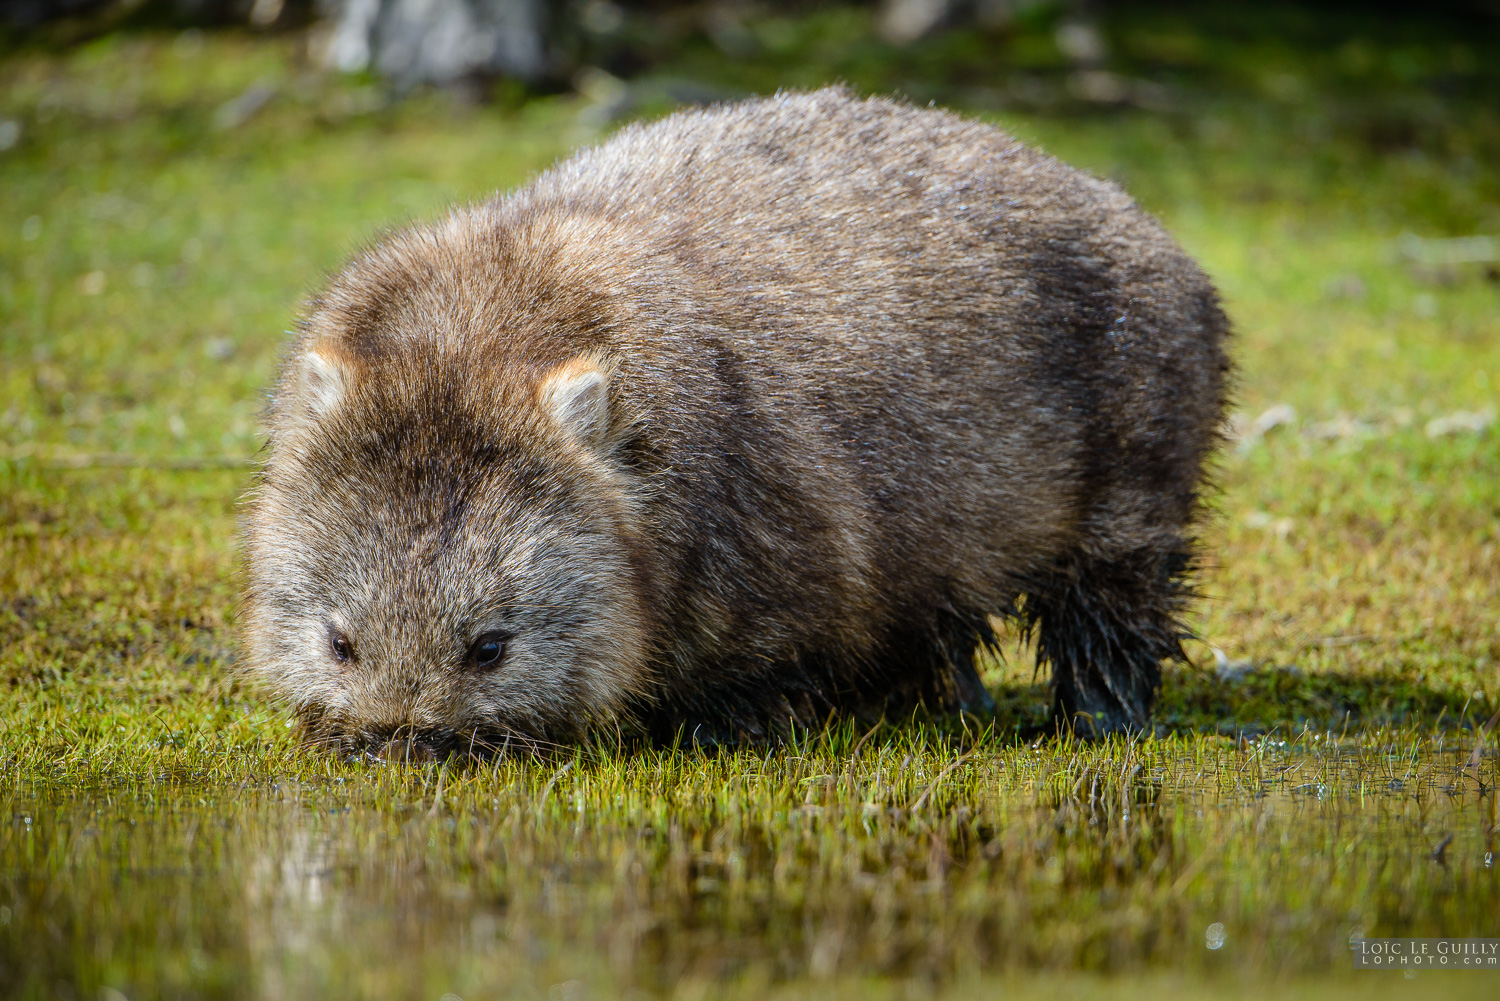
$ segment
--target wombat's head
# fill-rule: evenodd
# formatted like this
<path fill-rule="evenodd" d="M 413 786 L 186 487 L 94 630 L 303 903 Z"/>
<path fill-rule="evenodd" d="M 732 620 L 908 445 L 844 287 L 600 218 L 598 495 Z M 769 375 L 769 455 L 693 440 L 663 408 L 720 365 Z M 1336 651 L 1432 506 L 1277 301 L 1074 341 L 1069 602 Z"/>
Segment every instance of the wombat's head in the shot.
<path fill-rule="evenodd" d="M 443 755 L 566 739 L 611 716 L 644 685 L 645 643 L 641 572 L 629 495 L 603 456 L 611 425 L 608 368 L 590 357 L 497 370 L 479 348 L 437 343 L 380 348 L 310 331 L 287 364 L 271 413 L 269 459 L 247 514 L 244 622 L 250 665 L 293 704 L 311 738 L 353 753 Z"/>

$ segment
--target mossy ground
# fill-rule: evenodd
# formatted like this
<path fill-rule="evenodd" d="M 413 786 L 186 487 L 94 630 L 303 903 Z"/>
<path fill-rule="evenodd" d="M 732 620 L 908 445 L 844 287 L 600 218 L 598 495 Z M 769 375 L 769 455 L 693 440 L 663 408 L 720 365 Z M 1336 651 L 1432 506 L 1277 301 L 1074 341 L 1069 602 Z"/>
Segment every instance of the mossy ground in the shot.
<path fill-rule="evenodd" d="M 1118 178 L 1205 263 L 1236 322 L 1242 423 L 1285 403 L 1291 419 L 1227 449 L 1219 463 L 1192 663 L 1168 671 L 1156 739 L 1086 746 L 1015 739 L 1045 714 L 1045 692 L 1014 641 L 984 665 L 1002 710 L 988 730 L 907 722 L 866 735 L 841 727 L 790 747 L 709 754 L 590 746 L 556 760 L 446 769 L 352 767 L 298 748 L 282 713 L 232 672 L 236 508 L 257 445 L 256 414 L 299 299 L 354 246 L 388 227 L 512 186 L 597 133 L 598 110 L 570 95 L 476 107 L 436 93 L 389 101 L 373 83 L 325 78 L 310 67 L 300 37 L 117 35 L 66 53 L 11 52 L 0 66 L 0 115 L 21 123 L 20 141 L 0 157 L 0 988 L 18 996 L 412 996 L 605 996 L 632 991 L 688 997 L 1147 996 L 1184 993 L 1400 994 L 1411 982 L 1346 971 L 1349 935 L 1500 935 L 1493 753 L 1468 770 L 1477 725 L 1500 709 L 1500 450 L 1485 423 L 1500 379 L 1500 282 L 1481 264 L 1435 264 L 1403 258 L 1398 238 L 1500 234 L 1500 47 L 1488 36 L 1439 22 L 1323 21 L 1287 8 L 1196 15 L 1119 7 L 1106 26 L 1112 70 L 1139 98 L 1118 107 L 1084 101 L 1044 19 L 997 34 L 958 32 L 898 53 L 871 39 L 868 13 L 840 8 L 751 24 L 754 53 L 734 63 L 691 34 L 659 53 L 637 114 L 684 77 L 747 92 L 833 81 L 971 108 L 1077 165 Z M 1455 994 L 1493 995 L 1493 976 L 1422 973 Z M 270 98 L 242 123 L 222 109 L 257 86 Z"/>

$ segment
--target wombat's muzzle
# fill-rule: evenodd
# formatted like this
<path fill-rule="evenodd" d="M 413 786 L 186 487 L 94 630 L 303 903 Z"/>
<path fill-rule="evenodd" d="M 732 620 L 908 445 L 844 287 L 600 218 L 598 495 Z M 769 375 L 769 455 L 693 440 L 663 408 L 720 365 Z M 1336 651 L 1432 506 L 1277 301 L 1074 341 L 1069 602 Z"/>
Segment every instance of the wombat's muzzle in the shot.
<path fill-rule="evenodd" d="M 410 727 L 400 727 L 392 730 L 364 731 L 347 744 L 349 761 L 380 762 L 408 762 L 413 763 L 443 761 L 453 757 L 477 759 L 488 759 L 512 754 L 539 753 L 548 743 L 513 732 L 456 731 L 449 729 L 416 730 Z"/>
<path fill-rule="evenodd" d="M 479 753 L 481 748 L 470 748 L 467 740 L 461 740 L 459 734 L 451 730 L 413 730 L 407 726 L 392 731 L 363 733 L 350 754 L 350 760 L 418 763 L 444 760 L 455 755 Z"/>

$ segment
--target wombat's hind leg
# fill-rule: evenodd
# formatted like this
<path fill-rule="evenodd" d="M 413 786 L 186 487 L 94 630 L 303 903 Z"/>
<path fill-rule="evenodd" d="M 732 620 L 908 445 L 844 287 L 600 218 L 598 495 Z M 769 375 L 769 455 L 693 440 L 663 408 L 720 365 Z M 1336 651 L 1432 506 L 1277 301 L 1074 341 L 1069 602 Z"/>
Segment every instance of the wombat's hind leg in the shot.
<path fill-rule="evenodd" d="M 1060 729 L 1070 728 L 1081 736 L 1098 736 L 1118 732 L 1139 732 L 1147 726 L 1160 683 L 1160 664 L 1164 659 L 1184 660 L 1181 641 L 1190 635 L 1181 623 L 1182 610 L 1191 591 L 1188 582 L 1192 558 L 1182 551 L 1137 551 L 1112 559 L 1075 559 L 1059 565 L 1052 579 L 1028 593 L 1020 611 L 1024 629 L 1035 634 L 1038 666 L 1051 664 L 1054 720 Z"/>

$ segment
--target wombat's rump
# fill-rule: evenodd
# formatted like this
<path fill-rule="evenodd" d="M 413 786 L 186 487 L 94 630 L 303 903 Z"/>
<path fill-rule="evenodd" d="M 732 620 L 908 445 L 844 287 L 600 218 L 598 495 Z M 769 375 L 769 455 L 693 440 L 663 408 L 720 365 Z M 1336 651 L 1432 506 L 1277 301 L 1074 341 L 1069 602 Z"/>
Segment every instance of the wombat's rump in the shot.
<path fill-rule="evenodd" d="M 950 115 L 826 90 L 673 115 L 577 155 L 518 192 L 399 233 L 358 256 L 312 303 L 273 399 L 268 460 L 247 518 L 246 638 L 252 665 L 292 700 L 314 736 L 372 749 L 397 736 L 434 750 L 498 745 L 509 735 L 555 741 L 615 718 L 722 740 L 924 701 L 938 710 L 989 704 L 972 662 L 992 615 L 1014 614 L 1035 631 L 1039 658 L 1051 664 L 1057 715 L 1098 731 L 1146 724 L 1164 659 L 1181 656 L 1183 587 L 1205 458 L 1215 444 L 1225 393 L 1224 319 L 1206 277 L 1123 192 L 1025 147 L 995 129 Z"/>

